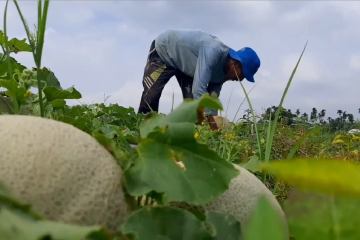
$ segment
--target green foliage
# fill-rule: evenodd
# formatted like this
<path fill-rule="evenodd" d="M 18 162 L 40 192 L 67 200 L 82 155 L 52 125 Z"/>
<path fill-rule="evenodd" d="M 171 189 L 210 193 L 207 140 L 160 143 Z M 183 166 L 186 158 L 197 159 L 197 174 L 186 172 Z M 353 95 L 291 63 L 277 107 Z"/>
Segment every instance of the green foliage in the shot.
<path fill-rule="evenodd" d="M 249 161 L 244 164 L 241 165 L 241 166 L 254 173 L 258 172 L 262 172 L 260 165 L 261 163 L 257 156 L 258 155 L 253 155 Z"/>
<path fill-rule="evenodd" d="M 86 238 L 96 240 L 110 240 L 110 236 L 102 226 L 78 226 L 50 221 L 44 219 L 32 210 L 31 206 L 23 204 L 13 197 L 9 190 L 4 185 L 0 183 L 0 240 L 6 240 L 10 239 L 15 240 L 41 240 L 45 239 L 54 240 L 60 239 L 69 240 L 82 240 Z"/>
<path fill-rule="evenodd" d="M 32 50 L 29 44 L 26 43 L 26 40 L 28 39 L 24 38 L 23 40 L 16 39 L 18 38 L 13 38 L 10 40 L 8 40 L 8 37 L 4 35 L 4 33 L 1 29 L 0 32 L 0 45 L 3 46 L 4 46 L 4 44 L 9 46 L 10 53 L 27 52 L 32 52 Z"/>
<path fill-rule="evenodd" d="M 303 190 L 312 190 L 320 193 L 339 194 L 347 197 L 347 195 L 360 197 L 360 186 L 352 182 L 360 182 L 360 165 L 349 162 L 345 162 L 333 159 L 316 159 L 306 158 L 304 159 L 295 159 L 278 161 L 267 164 L 262 164 L 262 170 L 272 174 L 272 175 L 282 179 L 291 184 Z"/>
<path fill-rule="evenodd" d="M 30 218 L 9 209 L 1 206 L 0 209 L 0 222 L 2 223 L 0 226 L 1 239 L 22 240 L 48 239 L 51 240 L 61 239 L 72 240 L 80 240 L 88 238 L 95 240 L 103 240 L 110 239 L 105 231 L 100 227 L 89 227 L 77 226 L 55 222 L 49 221 L 41 221 Z"/>
<path fill-rule="evenodd" d="M 262 118 L 255 116 L 248 94 L 242 85 L 252 116 L 241 122 L 233 125 L 231 131 L 211 132 L 208 126 L 198 126 L 203 120 L 203 108 L 223 109 L 218 97 L 206 95 L 196 101 L 186 101 L 166 116 L 152 112 L 147 115 L 136 114 L 133 108 L 125 108 L 116 104 L 99 104 L 67 106 L 66 99 L 81 99 L 81 93 L 73 87 L 63 89 L 54 73 L 41 64 L 47 13 L 50 1 L 38 2 L 38 28 L 35 33 L 31 33 L 16 1 L 14 1 L 27 34 L 29 43 L 15 38 L 8 40 L 6 29 L 6 3 L 4 23 L 4 32 L 0 30 L 0 43 L 4 53 L 0 55 L 0 86 L 7 90 L 0 97 L 7 96 L 14 108 L 6 114 L 19 114 L 22 106 L 26 106 L 32 110 L 29 114 L 50 118 L 70 124 L 91 135 L 112 154 L 124 171 L 126 190 L 132 197 L 140 199 L 138 208 L 120 228 L 125 236 L 110 236 L 102 226 L 78 226 L 45 220 L 29 206 L 14 198 L 8 189 L 0 183 L 0 239 L 29 240 L 91 240 L 160 239 L 257 240 L 268 239 L 281 240 L 286 238 L 281 219 L 266 199 L 260 198 L 251 216 L 251 220 L 247 229 L 243 229 L 233 215 L 206 210 L 204 214 L 169 206 L 168 202 L 175 201 L 202 206 L 219 196 L 228 189 L 230 181 L 238 174 L 231 163 L 235 162 L 256 174 L 262 174 L 262 181 L 278 196 L 286 193 L 286 184 L 294 186 L 300 191 L 293 190 L 285 201 L 284 208 L 289 225 L 290 235 L 297 240 L 310 239 L 359 239 L 360 232 L 357 226 L 360 189 L 358 185 L 360 170 L 358 164 L 348 161 L 329 159 L 329 156 L 340 155 L 345 160 L 359 161 L 359 136 L 342 134 L 335 137 L 329 133 L 354 126 L 354 115 L 338 110 L 339 118 L 325 122 L 325 109 L 318 113 L 316 108 L 312 109 L 309 123 L 307 114 L 300 115 L 300 109 L 294 114 L 282 106 L 285 97 L 305 49 L 302 53 L 287 84 L 279 106 L 268 108 Z M 18 62 L 9 55 L 21 52 L 32 52 L 36 67 L 29 69 Z M 38 88 L 38 95 L 29 91 L 31 87 Z M 146 199 L 145 204 L 141 204 L 142 197 Z M 137 144 L 136 150 L 129 144 Z M 237 199 L 228 199 L 229 203 Z"/>
<path fill-rule="evenodd" d="M 357 226 L 360 220 L 360 215 L 357 214 L 360 204 L 360 199 L 357 197 L 347 197 L 339 195 L 335 195 L 310 191 L 302 191 L 297 189 L 293 189 L 290 194 L 288 199 L 284 207 L 285 213 L 287 214 L 289 222 L 289 228 L 295 239 L 299 240 L 332 239 L 349 239 L 354 240 L 360 238 L 360 232 Z"/>
<path fill-rule="evenodd" d="M 207 211 L 205 221 L 201 221 L 188 211 L 173 207 L 162 207 L 145 207 L 134 212 L 127 222 L 122 228 L 123 233 L 130 239 L 138 240 L 155 239 L 192 240 L 193 239 L 216 240 L 239 240 L 241 235 L 241 228 L 239 222 L 236 221 L 234 217 L 219 212 Z"/>
<path fill-rule="evenodd" d="M 224 240 L 222 239 L 231 240 L 237 240 L 242 239 L 242 232 L 240 223 L 231 215 L 225 214 L 218 212 L 210 211 L 206 211 L 205 216 L 206 214 L 206 219 L 209 227 L 212 227 L 213 231 L 212 237 L 213 236 L 214 236 L 213 240 Z"/>
<path fill-rule="evenodd" d="M 0 80 L 0 87 L 6 88 L 8 90 L 6 93 L 7 96 L 11 97 L 14 104 L 15 113 L 19 113 L 19 110 L 21 106 L 21 104 L 25 102 L 26 100 L 26 95 L 25 95 L 27 90 L 23 87 L 19 86 L 18 85 L 15 81 L 7 80 Z"/>
<path fill-rule="evenodd" d="M 0 79 L 8 79 L 11 78 L 7 75 L 9 75 L 8 67 L 6 63 L 6 62 L 8 59 L 5 54 L 0 53 Z M 20 72 L 21 72 L 26 69 L 26 67 L 17 62 L 14 58 L 10 57 L 10 60 L 11 68 L 19 71 Z"/>
<path fill-rule="evenodd" d="M 185 102 L 166 117 L 153 113 L 151 117 L 145 120 L 141 125 L 140 131 L 142 138 L 137 148 L 138 155 L 132 164 L 125 172 L 128 191 L 135 196 L 140 196 L 155 191 L 166 194 L 167 201 L 185 201 L 192 204 L 201 205 L 205 204 L 218 196 L 227 189 L 230 181 L 233 177 L 237 176 L 238 172 L 232 165 L 207 148 L 206 145 L 196 142 L 194 135 L 195 122 L 198 121 L 197 116 L 198 108 L 211 107 L 221 108 L 219 101 L 205 95 L 202 99 L 189 102 Z M 158 172 L 162 174 L 155 174 Z"/>
<path fill-rule="evenodd" d="M 254 211 L 246 233 L 243 240 L 261 240 L 265 239 L 272 240 L 286 240 L 287 238 L 286 234 L 283 231 L 282 225 L 284 224 L 275 210 L 271 206 L 268 200 L 262 197 L 258 201 L 257 205 Z"/>
<path fill-rule="evenodd" d="M 164 239 L 182 240 L 201 239 L 208 240 L 213 239 L 203 222 L 199 220 L 190 212 L 180 209 L 172 207 L 165 207 L 146 207 L 139 210 L 135 211 L 122 228 L 123 233 L 127 235 L 129 239 L 139 240 L 154 239 Z"/>

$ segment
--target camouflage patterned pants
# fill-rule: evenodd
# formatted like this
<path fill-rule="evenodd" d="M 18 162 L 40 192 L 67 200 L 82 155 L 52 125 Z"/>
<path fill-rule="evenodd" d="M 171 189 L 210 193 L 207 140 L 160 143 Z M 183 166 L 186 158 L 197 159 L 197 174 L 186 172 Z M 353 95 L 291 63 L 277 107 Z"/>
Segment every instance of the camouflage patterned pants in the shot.
<path fill-rule="evenodd" d="M 193 77 L 188 76 L 176 69 L 170 66 L 166 65 L 162 59 L 160 58 L 155 49 L 155 41 L 153 41 L 151 45 L 147 61 L 144 72 L 143 79 L 143 91 L 138 112 L 139 113 L 145 113 L 145 114 L 150 112 L 150 108 L 154 111 L 158 112 L 159 102 L 163 89 L 170 79 L 171 77 L 175 76 L 181 88 L 184 99 L 193 99 L 192 90 Z"/>

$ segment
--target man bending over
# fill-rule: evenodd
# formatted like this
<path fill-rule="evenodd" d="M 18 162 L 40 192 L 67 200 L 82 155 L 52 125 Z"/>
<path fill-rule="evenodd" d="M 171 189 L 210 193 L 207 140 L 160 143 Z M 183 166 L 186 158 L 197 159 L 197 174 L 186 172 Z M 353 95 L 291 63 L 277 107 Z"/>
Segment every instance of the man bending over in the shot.
<path fill-rule="evenodd" d="M 171 77 L 175 76 L 181 88 L 184 99 L 197 99 L 201 98 L 203 94 L 209 93 L 211 95 L 214 91 L 219 98 L 223 83 L 229 80 L 235 81 L 239 79 L 241 82 L 245 77 L 249 82 L 254 82 L 254 76 L 260 66 L 260 59 L 254 50 L 246 46 L 237 52 L 227 46 L 216 37 L 208 33 L 195 30 L 168 30 L 160 35 L 152 42 L 145 67 L 143 78 L 143 90 L 138 113 L 149 113 L 151 109 L 158 112 L 159 102 L 163 89 Z M 217 116 L 217 110 L 205 109 L 205 117 Z"/>

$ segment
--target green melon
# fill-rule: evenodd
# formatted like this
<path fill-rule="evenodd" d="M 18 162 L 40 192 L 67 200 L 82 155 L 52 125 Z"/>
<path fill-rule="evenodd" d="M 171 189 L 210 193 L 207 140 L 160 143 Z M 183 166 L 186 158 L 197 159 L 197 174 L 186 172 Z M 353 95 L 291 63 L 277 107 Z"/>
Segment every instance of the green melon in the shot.
<path fill-rule="evenodd" d="M 231 129 L 232 124 L 227 118 L 219 116 L 214 116 L 214 119 L 217 125 L 220 129 Z"/>
<path fill-rule="evenodd" d="M 260 196 L 264 196 L 278 213 L 283 223 L 284 230 L 288 238 L 289 236 L 287 220 L 283 211 L 279 203 L 271 192 L 256 176 L 245 169 L 235 164 L 232 165 L 239 171 L 240 175 L 236 177 L 230 182 L 229 189 L 227 190 L 221 195 L 207 204 L 203 207 L 191 205 L 183 202 L 171 202 L 170 205 L 190 210 L 198 211 L 204 213 L 205 210 L 217 211 L 233 215 L 240 223 L 245 232 L 252 214 L 252 213 Z"/>
<path fill-rule="evenodd" d="M 21 201 L 32 205 L 34 210 L 49 220 L 85 226 L 96 225 L 101 225 L 105 227 L 111 232 L 115 233 L 122 223 L 126 221 L 133 209 L 129 202 L 134 203 L 132 198 L 128 198 L 123 186 L 122 170 L 110 153 L 91 136 L 71 125 L 53 120 L 33 116 L 15 115 L 2 115 L 0 119 L 0 182 L 4 183 L 11 191 L 14 196 Z"/>

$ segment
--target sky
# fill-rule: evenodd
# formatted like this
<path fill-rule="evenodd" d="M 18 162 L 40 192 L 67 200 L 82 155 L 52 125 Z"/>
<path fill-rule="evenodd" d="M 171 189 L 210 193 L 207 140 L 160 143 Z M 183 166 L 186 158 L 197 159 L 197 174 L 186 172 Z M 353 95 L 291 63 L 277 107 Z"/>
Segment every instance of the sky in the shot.
<path fill-rule="evenodd" d="M 336 117 L 339 109 L 354 114 L 354 118 L 359 118 L 360 70 L 360 1 L 185 1 L 50 1 L 42 64 L 42 66 L 52 69 L 64 89 L 73 86 L 82 93 L 82 99 L 68 101 L 69 105 L 84 103 L 102 103 L 106 100 L 105 104 L 116 103 L 125 107 L 133 107 L 137 113 L 142 91 L 142 78 L 148 52 L 152 41 L 161 33 L 169 29 L 192 29 L 201 30 L 215 35 L 228 46 L 236 50 L 246 47 L 254 48 L 261 60 L 261 65 L 255 76 L 255 84 L 244 80 L 243 84 L 248 92 L 253 88 L 249 96 L 256 112 L 260 113 L 268 107 L 279 104 L 287 83 L 307 41 L 307 46 L 283 105 L 287 109 L 310 113 L 314 106 L 320 111 L 326 109 L 326 116 Z M 233 122 L 237 109 L 241 106 L 235 121 L 240 118 L 249 107 L 246 100 L 241 104 L 245 97 L 244 93 L 239 82 L 227 81 L 219 95 L 224 108 L 223 114 Z M 173 92 L 175 95 L 175 107 L 183 102 L 181 90 L 174 76 L 165 87 L 161 95 L 159 111 L 166 114 L 171 111 Z M 23 25 L 13 2 L 9 1 L 7 17 L 7 31 L 10 38 L 25 39 L 26 35 Z M 32 31 L 37 20 L 37 1 L 17 1 Z M 31 53 L 20 53 L 11 55 L 28 68 L 36 66 Z M 3 13 L 5 8 L 5 1 L 1 1 L 0 6 Z M 3 15 L 0 21 L 3 30 Z"/>

